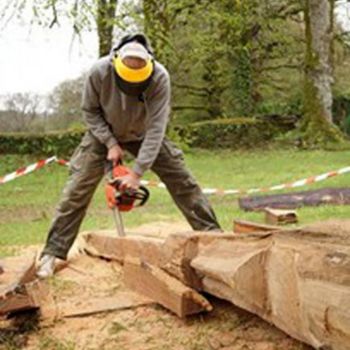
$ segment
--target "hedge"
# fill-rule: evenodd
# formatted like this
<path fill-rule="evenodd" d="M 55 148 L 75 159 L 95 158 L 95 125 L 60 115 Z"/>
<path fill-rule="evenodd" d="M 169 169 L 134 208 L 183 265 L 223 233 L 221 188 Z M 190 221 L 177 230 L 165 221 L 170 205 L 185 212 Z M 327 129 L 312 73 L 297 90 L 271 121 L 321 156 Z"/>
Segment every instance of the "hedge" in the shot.
<path fill-rule="evenodd" d="M 173 126 L 170 136 L 181 143 L 185 143 L 187 146 L 213 149 L 218 148 L 228 148 L 232 149 L 252 147 L 258 147 L 272 140 L 274 136 L 283 131 L 290 129 L 294 123 L 284 123 L 273 117 L 261 119 L 255 118 L 242 118 L 220 119 L 195 123 L 184 126 Z M 5 154 L 24 154 L 70 156 L 84 135 L 85 130 L 73 130 L 75 131 L 55 132 L 51 132 L 43 134 L 7 133 L 0 133 L 0 153 Z"/>
<path fill-rule="evenodd" d="M 234 149 L 243 148 L 252 148 L 261 146 L 272 140 L 276 136 L 282 132 L 285 132 L 294 127 L 295 120 L 286 120 L 286 122 L 275 121 L 273 117 L 267 117 L 265 118 L 243 118 L 221 119 L 194 123 L 184 127 L 178 126 L 174 128 L 182 140 L 192 147 L 209 148 L 207 149 L 224 148 Z"/>
<path fill-rule="evenodd" d="M 13 133 L 0 133 L 0 153 L 5 154 L 23 154 L 46 155 L 53 155 L 64 156 L 66 157 L 73 153 L 74 149 L 78 145 L 86 130 L 73 130 L 75 131 L 50 132 L 43 134 Z"/>

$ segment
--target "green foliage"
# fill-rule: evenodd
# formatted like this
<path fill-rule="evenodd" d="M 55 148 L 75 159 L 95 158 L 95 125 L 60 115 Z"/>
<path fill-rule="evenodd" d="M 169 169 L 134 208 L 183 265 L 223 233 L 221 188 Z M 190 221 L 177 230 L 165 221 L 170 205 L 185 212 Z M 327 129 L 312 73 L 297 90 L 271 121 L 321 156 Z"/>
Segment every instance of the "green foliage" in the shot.
<path fill-rule="evenodd" d="M 8 133 L 4 133 L 0 134 L 0 154 L 32 154 L 40 156 L 45 155 L 53 155 L 66 156 L 70 155 L 81 140 L 81 139 L 86 130 L 79 129 L 81 130 L 74 130 L 66 132 L 51 132 L 43 134 Z"/>
<path fill-rule="evenodd" d="M 226 148 L 237 149 L 241 147 L 252 147 L 262 145 L 271 140 L 282 131 L 286 131 L 285 125 L 279 121 L 248 118 L 234 118 L 230 119 L 219 119 L 208 121 L 194 123 L 187 125 L 174 125 L 169 128 L 168 132 L 168 136 L 187 152 L 191 147 L 216 148 Z M 81 140 L 86 130 L 79 128 L 74 130 L 53 132 L 38 134 L 12 133 L 4 133 L 0 134 L 0 154 L 31 154 L 39 156 L 43 156 L 56 155 L 66 157 L 72 153 Z M 287 131 L 293 126 L 289 125 Z"/>
<path fill-rule="evenodd" d="M 201 122 L 197 122 L 184 127 L 179 127 L 175 128 L 179 136 L 184 140 L 192 147 L 208 148 L 211 149 L 224 148 L 235 149 L 260 147 L 273 139 L 281 130 L 281 128 L 277 126 L 277 123 L 260 119 L 241 117 L 243 118 L 221 119 Z"/>

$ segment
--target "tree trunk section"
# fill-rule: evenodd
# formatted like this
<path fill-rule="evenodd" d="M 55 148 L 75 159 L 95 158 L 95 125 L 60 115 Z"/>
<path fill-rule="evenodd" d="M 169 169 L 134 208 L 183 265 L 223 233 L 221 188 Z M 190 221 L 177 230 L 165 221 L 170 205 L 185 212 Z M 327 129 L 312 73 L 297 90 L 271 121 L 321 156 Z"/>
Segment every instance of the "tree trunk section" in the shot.
<path fill-rule="evenodd" d="M 332 86 L 333 80 L 332 57 L 334 0 L 305 0 L 304 16 L 305 20 L 306 51 L 305 62 L 304 93 L 304 117 L 302 130 L 305 134 L 305 139 L 306 143 L 316 144 L 322 144 L 326 142 L 337 142 L 342 140 L 340 131 L 333 125 L 332 112 Z"/>
<path fill-rule="evenodd" d="M 97 25 L 99 45 L 99 57 L 103 56 L 108 55 L 111 49 L 113 40 L 113 33 L 115 18 L 116 7 L 118 0 L 98 0 L 97 5 L 98 6 L 97 11 L 97 20 L 96 18 Z"/>
<path fill-rule="evenodd" d="M 159 2 L 155 0 L 143 0 L 144 20 L 144 29 L 145 33 L 149 38 L 151 42 L 155 55 L 156 59 L 168 68 L 170 63 L 170 45 L 169 34 L 171 29 L 169 9 L 168 8 L 168 1 Z"/>

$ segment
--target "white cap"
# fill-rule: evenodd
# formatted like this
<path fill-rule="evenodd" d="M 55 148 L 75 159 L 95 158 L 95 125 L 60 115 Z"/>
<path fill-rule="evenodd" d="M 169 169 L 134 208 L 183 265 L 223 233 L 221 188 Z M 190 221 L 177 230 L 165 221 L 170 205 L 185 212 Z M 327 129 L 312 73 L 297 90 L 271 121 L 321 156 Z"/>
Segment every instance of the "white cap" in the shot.
<path fill-rule="evenodd" d="M 131 42 L 122 46 L 122 47 L 119 51 L 118 55 L 119 55 L 121 59 L 123 59 L 127 57 L 136 57 L 141 59 L 145 61 L 149 60 L 151 56 L 143 45 L 137 42 Z"/>

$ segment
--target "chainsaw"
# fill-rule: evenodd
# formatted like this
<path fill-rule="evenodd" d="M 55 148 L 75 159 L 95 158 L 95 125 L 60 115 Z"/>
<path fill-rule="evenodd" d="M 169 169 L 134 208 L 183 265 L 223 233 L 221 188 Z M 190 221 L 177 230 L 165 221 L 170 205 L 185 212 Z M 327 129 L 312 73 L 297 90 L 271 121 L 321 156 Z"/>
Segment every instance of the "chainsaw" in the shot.
<path fill-rule="evenodd" d="M 141 185 L 138 190 L 130 189 L 121 190 L 121 182 L 120 178 L 127 175 L 131 172 L 129 168 L 125 166 L 120 162 L 114 167 L 112 162 L 107 162 L 106 171 L 107 182 L 105 186 L 105 191 L 108 207 L 112 210 L 117 232 L 119 236 L 125 236 L 125 232 L 121 214 L 121 212 L 128 212 L 137 207 L 141 207 L 148 201 L 150 194 L 148 189 Z"/>

